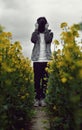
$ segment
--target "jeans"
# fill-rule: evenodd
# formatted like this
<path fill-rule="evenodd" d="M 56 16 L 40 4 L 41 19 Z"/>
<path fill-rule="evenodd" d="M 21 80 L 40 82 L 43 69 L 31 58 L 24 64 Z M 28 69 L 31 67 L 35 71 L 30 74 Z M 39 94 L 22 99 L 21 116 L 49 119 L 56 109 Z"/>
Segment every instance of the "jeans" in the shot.
<path fill-rule="evenodd" d="M 35 88 L 36 96 L 35 98 L 40 100 L 41 99 L 45 98 L 45 96 L 47 85 L 47 81 L 48 75 L 45 69 L 47 66 L 47 62 L 35 62 L 33 63 L 34 75 L 34 84 Z"/>

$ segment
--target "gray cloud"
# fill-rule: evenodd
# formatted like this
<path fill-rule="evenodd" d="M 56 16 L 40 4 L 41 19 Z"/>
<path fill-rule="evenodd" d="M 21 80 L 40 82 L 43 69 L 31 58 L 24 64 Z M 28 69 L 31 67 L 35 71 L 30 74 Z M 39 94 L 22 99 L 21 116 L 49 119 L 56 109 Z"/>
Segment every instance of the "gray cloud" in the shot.
<path fill-rule="evenodd" d="M 81 18 L 82 10 L 81 6 L 82 4 L 82 0 L 61 0 L 63 1 L 57 0 L 0 0 L 0 24 L 1 24 L 6 27 L 6 31 L 8 31 L 12 32 L 13 36 L 13 41 L 18 40 L 20 41 L 23 48 L 23 51 L 24 55 L 30 57 L 33 45 L 30 40 L 31 34 L 32 33 L 34 29 L 34 25 L 36 21 L 37 18 L 41 16 L 45 16 L 48 20 L 50 27 L 54 33 L 54 38 L 56 38 L 59 36 L 60 30 L 59 26 L 61 22 L 67 22 L 70 24 L 78 22 L 80 22 Z"/>
<path fill-rule="evenodd" d="M 0 16 L 1 17 L 0 24 L 3 24 L 1 25 L 5 26 L 7 32 L 8 31 L 12 32 L 13 36 L 13 41 L 18 40 L 20 41 L 23 48 L 23 51 L 25 55 L 30 57 L 29 52 L 26 50 L 30 50 L 27 47 L 27 43 L 29 48 L 30 47 L 31 48 L 29 43 L 28 45 L 28 40 L 30 43 L 30 36 L 31 38 L 30 34 L 31 36 L 30 31 L 30 29 L 32 25 L 31 24 L 29 11 L 27 3 L 27 1 L 25 2 L 22 1 L 21 3 L 20 0 L 11 0 L 13 1 L 9 0 L 3 0 L 2 3 L 3 7 L 2 5 L 2 16 Z"/>

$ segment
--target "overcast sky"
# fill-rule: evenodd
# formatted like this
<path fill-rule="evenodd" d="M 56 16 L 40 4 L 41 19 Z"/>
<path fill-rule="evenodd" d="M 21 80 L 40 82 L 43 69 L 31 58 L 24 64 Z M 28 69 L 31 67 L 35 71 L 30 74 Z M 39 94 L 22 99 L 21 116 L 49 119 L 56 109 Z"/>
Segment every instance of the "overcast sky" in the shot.
<path fill-rule="evenodd" d="M 0 24 L 6 27 L 5 31 L 9 31 L 12 32 L 13 36 L 13 41 L 20 41 L 23 48 L 23 52 L 25 56 L 29 57 L 31 56 L 31 52 L 33 47 L 33 45 L 30 40 L 32 32 L 34 31 L 34 24 L 36 23 L 36 19 L 39 17 L 44 16 L 46 17 L 49 24 L 50 25 L 49 28 L 51 28 L 54 33 L 54 39 L 59 37 L 60 33 L 60 29 L 59 27 L 62 22 L 66 22 L 70 25 L 74 24 L 72 23 L 77 23 L 81 22 L 82 18 L 82 0 L 0 0 Z"/>

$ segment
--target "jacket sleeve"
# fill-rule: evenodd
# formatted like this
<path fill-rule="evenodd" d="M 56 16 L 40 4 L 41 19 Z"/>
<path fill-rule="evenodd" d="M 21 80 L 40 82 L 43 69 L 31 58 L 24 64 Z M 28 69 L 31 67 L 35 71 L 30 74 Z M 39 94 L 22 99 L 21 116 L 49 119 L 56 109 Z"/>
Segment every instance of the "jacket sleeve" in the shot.
<path fill-rule="evenodd" d="M 51 43 L 53 38 L 53 32 L 52 34 L 51 30 L 46 30 L 45 33 L 45 39 L 46 43 Z"/>
<path fill-rule="evenodd" d="M 31 38 L 31 42 L 36 43 L 37 43 L 39 35 L 38 37 L 38 31 L 36 29 L 32 34 Z"/>

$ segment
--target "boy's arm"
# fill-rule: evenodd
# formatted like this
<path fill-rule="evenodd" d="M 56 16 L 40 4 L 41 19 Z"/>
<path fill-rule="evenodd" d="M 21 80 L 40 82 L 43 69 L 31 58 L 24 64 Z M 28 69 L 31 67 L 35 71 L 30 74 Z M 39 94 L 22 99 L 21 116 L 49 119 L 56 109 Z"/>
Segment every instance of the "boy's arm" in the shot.
<path fill-rule="evenodd" d="M 38 36 L 39 38 L 38 34 L 38 30 L 35 30 L 32 34 L 31 38 L 31 42 L 36 43 L 38 40 Z"/>
<path fill-rule="evenodd" d="M 46 43 L 51 43 L 53 38 L 53 32 L 52 34 L 51 30 L 46 30 L 45 33 L 45 39 Z"/>

